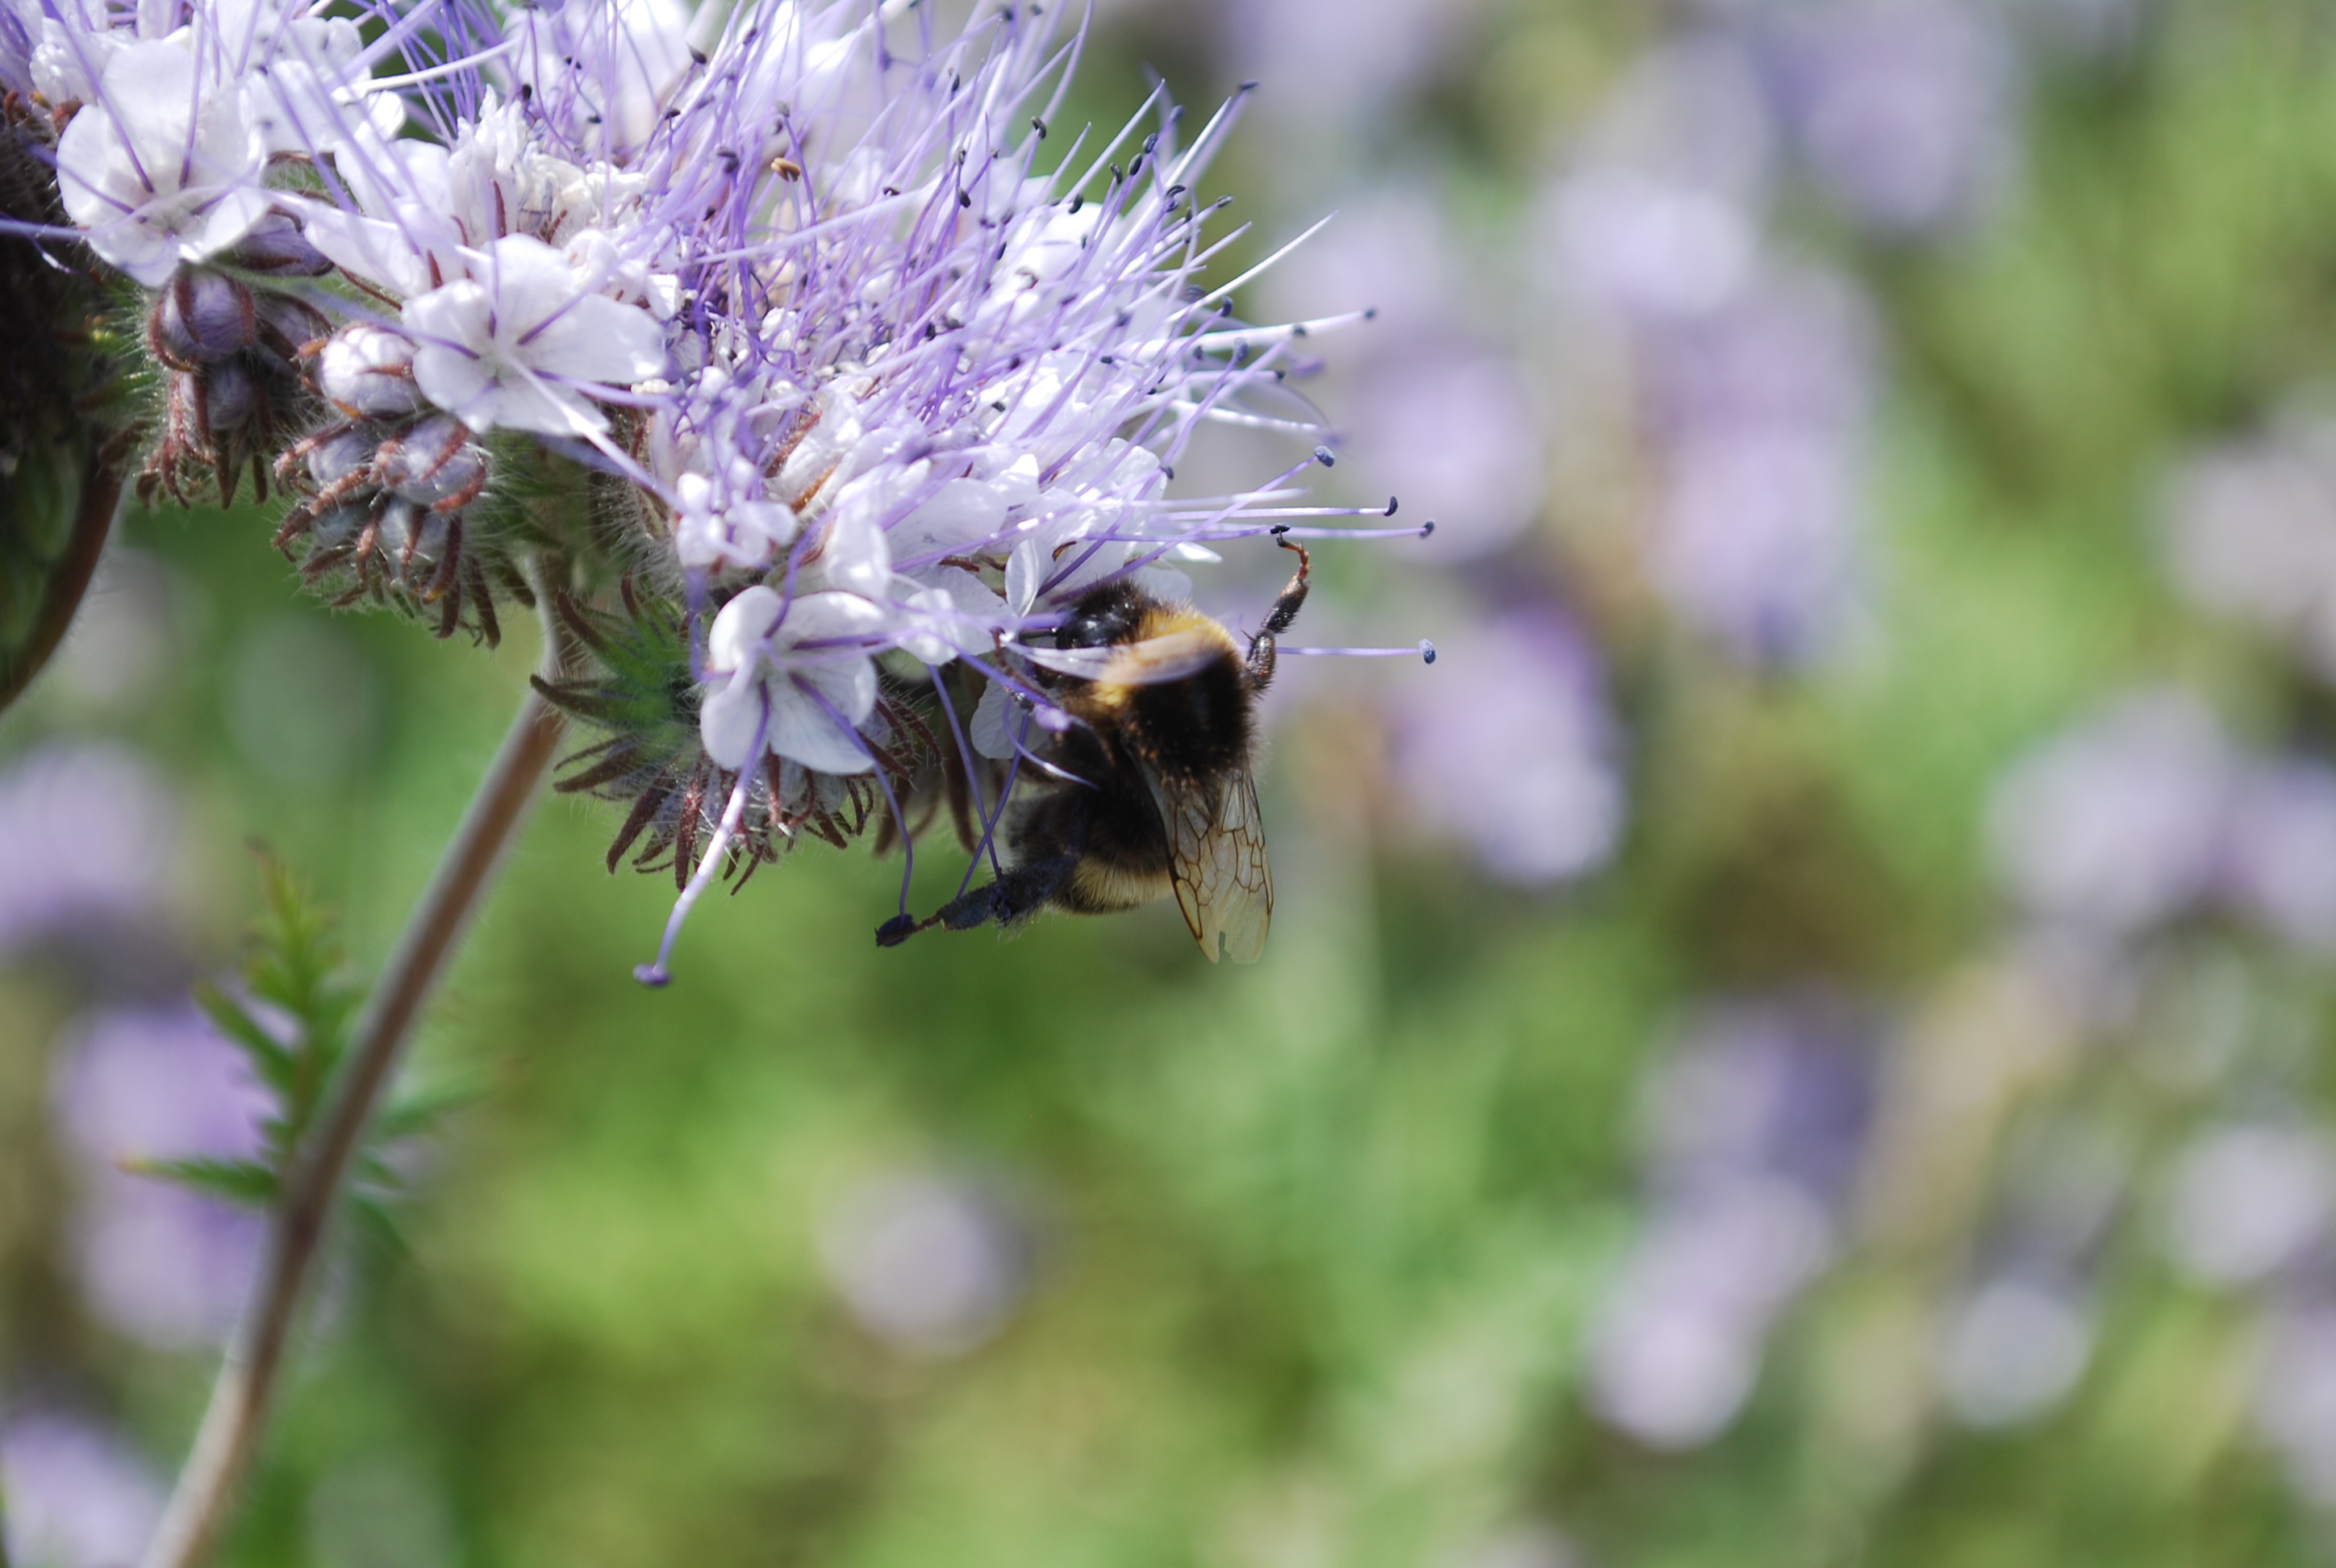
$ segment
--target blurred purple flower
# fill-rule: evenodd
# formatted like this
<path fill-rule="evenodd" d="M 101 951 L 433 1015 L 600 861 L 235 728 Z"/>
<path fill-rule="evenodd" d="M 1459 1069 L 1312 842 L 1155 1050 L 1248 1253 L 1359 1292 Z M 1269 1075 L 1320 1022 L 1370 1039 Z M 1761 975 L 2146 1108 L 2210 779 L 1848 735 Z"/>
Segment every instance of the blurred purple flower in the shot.
<path fill-rule="evenodd" d="M 2323 1507 L 2336 1506 L 2336 1304 L 2316 1298 L 2286 1305 L 2272 1320 L 2253 1402 L 2256 1424 L 2283 1459 L 2292 1485 L 2308 1501 Z"/>
<path fill-rule="evenodd" d="M 1246 72 L 1264 79 L 1273 90 L 1260 107 L 1287 122 L 1355 126 L 1385 115 L 1387 100 L 1430 77 L 1480 6 L 1475 0 L 1246 0 L 1223 7 L 1229 31 L 1224 53 Z"/>
<path fill-rule="evenodd" d="M 2322 954 L 2336 950 L 2336 769 L 2317 760 L 2296 758 L 2250 767 L 2238 783 L 2229 814 L 2219 869 L 2222 895 L 2244 918 L 2299 949 Z"/>
<path fill-rule="evenodd" d="M 112 1432 L 77 1417 L 54 1412 L 33 1412 L 15 1416 L 0 1427 L 0 1493 L 5 1499 L 5 1534 L 8 1560 L 23 1568 L 124 1568 L 139 1559 L 161 1512 L 166 1493 L 160 1479 L 142 1459 Z"/>
<path fill-rule="evenodd" d="M 1656 1201 L 1652 1215 L 1620 1269 L 1593 1324 L 1589 1349 L 1590 1400 L 1601 1417 L 1650 1446 L 1695 1447 L 1725 1431 L 1751 1394 L 1772 1324 L 1835 1255 L 1840 1218 L 1863 1157 L 1875 1096 L 1869 1024 L 1838 1004 L 1809 996 L 1714 1008 L 1695 1022 L 1648 1081 L 1648 1185 Z"/>
<path fill-rule="evenodd" d="M 822 1215 L 817 1232 L 819 1257 L 829 1280 L 855 1320 L 872 1335 L 898 1349 L 928 1359 L 953 1356 L 974 1349 L 998 1332 L 1027 1291 L 1033 1261 L 1032 1237 L 1007 1206 L 978 1183 L 933 1172 L 908 1172 L 865 1181 L 849 1189 Z"/>
<path fill-rule="evenodd" d="M 1437 559 L 1452 561 L 1485 553 L 1513 541 L 1538 516 L 1544 492 L 1542 429 L 1532 388 L 1515 362 L 1504 353 L 1449 340 L 1435 347 L 1418 346 L 1380 357 L 1341 402 L 1349 411 L 1348 428 L 1358 451 L 1358 472 L 1383 484 L 1388 494 L 1430 504 L 1440 520 L 1432 545 Z"/>
<path fill-rule="evenodd" d="M 1537 516 L 1545 489 L 1543 424 L 1536 391 L 1512 352 L 1486 339 L 1479 307 L 1491 291 L 1458 255 L 1439 196 L 1413 185 L 1368 194 L 1261 281 L 1269 306 L 1299 319 L 1311 310 L 1368 308 L 1377 313 L 1367 328 L 1346 337 L 1326 400 L 1342 410 L 1348 449 L 1338 474 L 1358 502 L 1393 494 L 1440 521 L 1432 545 L 1420 547 L 1421 558 L 1449 561 L 1490 551 L 1512 540 Z"/>
<path fill-rule="evenodd" d="M 86 1185 L 75 1228 L 77 1262 L 92 1307 L 111 1326 L 149 1346 L 174 1349 L 218 1342 L 229 1331 L 255 1274 L 266 1237 L 261 1217 L 119 1167 L 123 1159 L 246 1158 L 260 1148 L 259 1125 L 270 1104 L 241 1055 L 190 1008 L 172 1011 L 116 1010 L 93 1017 L 68 1048 L 56 1080 L 55 1119 L 83 1164 Z"/>
<path fill-rule="evenodd" d="M 1436 666 L 1398 684 L 1390 696 L 1395 771 L 1415 813 L 1426 826 L 1466 841 L 1488 870 L 1504 880 L 1533 885 L 1580 875 L 1602 865 L 1615 852 L 1628 805 L 1601 687 L 1602 674 L 1592 648 L 1570 624 L 1549 609 L 1527 609 L 1498 615 L 1441 647 Z"/>
<path fill-rule="evenodd" d="M 2095 1338 L 2092 1280 L 2100 1253 L 2126 1202 L 2136 1165 L 2130 1138 L 2107 1118 L 2077 1111 L 2029 1122 L 1998 1162 L 2003 1190 L 1980 1251 L 1984 1261 L 1972 1283 L 1945 1308 L 1936 1350 L 1936 1374 L 1945 1407 L 1963 1425 L 1988 1430 L 2041 1420 L 2068 1398 L 2089 1363 Z"/>
<path fill-rule="evenodd" d="M 2252 621 L 2289 639 L 2306 664 L 2324 678 L 2336 678 L 2336 424 L 2292 413 L 2263 437 L 2224 443 L 2191 458 L 2170 481 L 2165 511 L 2165 548 L 2172 575 L 2184 592 L 2205 609 Z"/>
<path fill-rule="evenodd" d="M 2214 870 L 2234 777 L 2232 750 L 2214 717 L 2195 697 L 2176 690 L 2152 690 L 2122 696 L 2019 760 L 2000 782 L 1991 803 L 1989 826 L 1993 857 L 2000 880 L 2029 917 L 2118 938 L 2180 914 L 2207 889 Z"/>
<path fill-rule="evenodd" d="M 1721 1004 L 1705 1010 L 1683 1033 L 1678 1047 L 1649 1079 L 1643 1104 L 1644 1135 L 1650 1174 L 1658 1187 L 1689 1189 L 1755 1170 L 1786 1177 L 1830 1208 L 1843 1202 L 1856 1176 L 1875 1102 L 1868 1021 L 1840 1002 L 1814 996 Z"/>
<path fill-rule="evenodd" d="M 45 937 L 154 922 L 164 900 L 162 891 L 176 847 L 176 811 L 161 781 L 129 752 L 105 745 L 57 743 L 15 761 L 0 776 L 0 958 Z"/>
<path fill-rule="evenodd" d="M 1855 606 L 1864 517 L 1861 476 L 1866 425 L 1874 391 L 1873 326 L 1865 304 L 1846 278 L 1798 270 L 1766 278 L 1726 307 L 1649 336 L 1650 419 L 1667 474 L 1650 550 L 1654 580 L 1676 611 L 1751 664 L 1802 663 L 1829 651 Z"/>
<path fill-rule="evenodd" d="M 1779 110 L 1815 183 L 1855 221 L 1869 229 L 1895 236 L 1932 232 L 1971 220 L 1991 206 L 2013 163 L 2019 134 L 2013 52 L 1999 18 L 1981 6 L 1942 0 L 1853 0 L 1846 4 L 1797 10 L 1769 33 Z"/>
<path fill-rule="evenodd" d="M 1835 1242 L 1830 1220 L 1814 1196 L 1790 1183 L 1747 1174 L 1694 1197 L 1673 1200 L 1651 1218 L 1608 1290 L 1590 1344 L 1589 1395 L 1602 1418 L 1652 1447 L 1684 1450 L 1708 1442 L 1731 1423 L 1752 1391 L 1770 1324 L 1831 1259 Z"/>
<path fill-rule="evenodd" d="M 1591 302 L 1640 322 L 1687 318 L 1722 306 L 1750 279 L 1758 254 L 1773 133 L 1753 63 L 1739 45 L 1715 34 L 1672 41 L 1642 59 L 1618 87 L 1585 140 L 1574 168 L 1551 189 L 1545 209 L 1546 248 L 1559 262 L 1557 283 Z"/>

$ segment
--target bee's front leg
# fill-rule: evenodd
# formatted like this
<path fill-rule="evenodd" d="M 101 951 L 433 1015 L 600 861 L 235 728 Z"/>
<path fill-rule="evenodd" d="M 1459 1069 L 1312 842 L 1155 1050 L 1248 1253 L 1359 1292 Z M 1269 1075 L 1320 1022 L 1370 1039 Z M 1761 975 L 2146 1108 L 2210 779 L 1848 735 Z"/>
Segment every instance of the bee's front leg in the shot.
<path fill-rule="evenodd" d="M 1276 667 L 1275 638 L 1292 626 L 1310 590 L 1310 558 L 1305 547 L 1285 537 L 1286 528 L 1274 530 L 1279 545 L 1299 555 L 1298 570 L 1278 597 L 1261 628 L 1250 641 L 1247 662 L 1251 689 L 1260 692 L 1270 684 Z"/>

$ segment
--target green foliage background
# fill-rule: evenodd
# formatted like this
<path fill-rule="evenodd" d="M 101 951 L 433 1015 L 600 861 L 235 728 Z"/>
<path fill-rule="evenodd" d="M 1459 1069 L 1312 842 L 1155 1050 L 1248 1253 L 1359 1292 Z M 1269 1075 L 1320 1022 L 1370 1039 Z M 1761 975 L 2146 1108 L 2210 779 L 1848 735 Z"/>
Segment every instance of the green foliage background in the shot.
<path fill-rule="evenodd" d="M 2138 680 L 2185 679 L 2251 735 L 2321 727 L 2329 704 L 2273 650 L 2177 606 L 2156 566 L 2149 508 L 2168 461 L 2325 377 L 2336 336 L 2336 35 L 2310 0 L 2171 4 L 2130 58 L 2034 82 L 2025 171 L 2009 210 L 1961 242 L 1925 251 L 1864 250 L 1810 216 L 1806 242 L 1852 260 L 1879 291 L 1894 355 L 1877 471 L 1886 574 L 1881 650 L 1806 683 L 1752 681 L 1660 629 L 1622 643 L 1615 679 L 1632 730 L 1633 826 L 1618 864 L 1561 898 L 1504 892 L 1328 788 L 1342 732 L 1335 711 L 1299 719 L 1268 784 L 1280 906 L 1268 958 L 1249 972 L 1201 964 L 1171 911 L 875 949 L 897 867 L 813 848 L 698 913 L 664 993 L 635 987 L 672 889 L 599 871 L 608 809 L 554 801 L 529 829 L 424 1034 L 419 1071 L 483 1077 L 401 1219 L 407 1250 L 350 1249 L 325 1330 L 303 1359 L 230 1561 L 246 1568 L 319 1563 L 311 1495 L 338 1474 L 389 1463 L 443 1497 L 455 1562 L 505 1568 L 794 1563 L 829 1568 L 1470 1568 L 1504 1533 L 1545 1524 L 1605 1564 L 2196 1565 L 2322 1562 L 2330 1539 L 2241 1421 L 2251 1320 L 2130 1251 L 2109 1268 L 2100 1350 L 2077 1399 L 2038 1430 L 1974 1437 L 1931 1420 L 1876 1440 L 1862 1415 L 1890 1372 L 1872 1329 L 1937 1282 L 1922 1261 L 1870 1256 L 1826 1281 L 1774 1344 L 1753 1408 L 1716 1445 L 1681 1456 L 1642 1452 L 1587 1417 L 1577 1388 L 1585 1320 L 1634 1223 L 1634 1086 L 1679 1008 L 1718 989 L 1825 977 L 1922 1018 L 1943 1008 L 1999 926 L 1979 826 L 1995 771 L 2097 695 Z M 194 589 L 164 684 L 132 713 L 92 716 L 47 694 L 0 726 L 12 753 L 61 731 L 113 730 L 159 755 L 190 804 L 203 862 L 175 892 L 221 967 L 258 893 L 237 842 L 259 833 L 339 907 L 361 965 L 377 962 L 524 685 L 527 647 L 484 656 L 380 619 L 339 621 L 379 696 L 337 776 L 287 784 L 235 746 L 222 718 L 252 627 L 326 614 L 300 599 L 256 514 L 134 516 L 127 533 Z M 857 1329 L 820 1278 L 812 1237 L 821 1204 L 857 1176 L 925 1162 L 992 1173 L 1027 1194 L 1042 1241 L 1032 1294 L 1001 1337 L 959 1359 L 906 1360 Z M 82 1318 L 61 1272 L 63 1180 L 43 1125 L 47 1049 L 73 998 L 29 969 L 0 979 L 0 1339 L 13 1376 L 66 1377 L 168 1456 L 190 1430 L 210 1367 L 134 1351 Z M 1488 212 L 1507 210 L 1654 24 L 1640 6 L 1543 6 L 1514 0 L 1412 127 Z M 1402 571 L 1341 559 L 1329 584 L 1410 637 Z M 1105 36 L 1085 93 L 1098 120 L 1154 40 L 1140 24 Z M 2302 1008 L 2319 1042 L 2321 979 L 2247 959 Z M 434 1559 L 391 1520 L 363 1563 L 414 1568 Z M 1239 191 L 1270 152 L 1242 142 L 1217 181 Z M 931 907 L 957 873 L 936 853 L 911 901 Z"/>

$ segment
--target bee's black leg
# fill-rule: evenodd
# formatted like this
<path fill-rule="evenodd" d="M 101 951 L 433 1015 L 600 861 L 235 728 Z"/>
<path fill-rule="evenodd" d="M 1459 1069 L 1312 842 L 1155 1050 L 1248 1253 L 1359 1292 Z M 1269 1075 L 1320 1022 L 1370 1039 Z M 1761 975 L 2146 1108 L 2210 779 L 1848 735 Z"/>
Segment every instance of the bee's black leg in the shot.
<path fill-rule="evenodd" d="M 1261 691 L 1270 684 L 1276 667 L 1275 638 L 1292 625 L 1307 599 L 1310 587 L 1310 559 L 1305 547 L 1285 537 L 1287 528 L 1275 530 L 1278 543 L 1283 548 L 1296 551 L 1300 557 L 1298 570 L 1275 601 L 1261 629 L 1251 639 L 1247 660 L 1251 689 Z"/>
<path fill-rule="evenodd" d="M 920 922 L 900 915 L 879 928 L 876 934 L 879 946 L 894 947 L 918 932 L 939 926 L 950 930 L 968 930 L 990 922 L 1007 927 L 1046 907 L 1067 886 L 1082 857 L 1091 808 L 1083 804 L 1072 820 L 1068 847 L 1056 854 L 1015 866 L 989 883 L 968 891 Z"/>

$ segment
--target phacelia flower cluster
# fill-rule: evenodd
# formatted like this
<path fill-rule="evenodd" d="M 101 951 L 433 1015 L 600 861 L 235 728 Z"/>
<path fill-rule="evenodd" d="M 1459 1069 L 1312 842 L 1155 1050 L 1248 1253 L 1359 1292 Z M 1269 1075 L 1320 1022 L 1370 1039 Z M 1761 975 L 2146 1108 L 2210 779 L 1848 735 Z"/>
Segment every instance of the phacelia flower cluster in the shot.
<path fill-rule="evenodd" d="M 355 9 L 287 0 L 0 0 L 0 77 L 12 122 L 46 143 L 66 224 L 14 226 L 59 256 L 82 244 L 116 275 L 151 371 L 141 493 L 184 500 L 207 482 L 230 499 L 243 473 L 289 496 L 275 541 L 336 605 L 384 605 L 493 641 L 499 605 L 542 607 L 581 656 L 542 690 L 603 732 L 561 782 L 626 806 L 611 859 L 673 872 L 687 903 L 715 875 L 751 870 L 798 834 L 904 836 L 947 804 L 967 842 L 991 853 L 1004 801 L 1067 723 L 1031 645 L 1097 584 L 1129 576 L 1163 599 L 1190 595 L 1178 567 L 1219 560 L 1211 546 L 1269 532 L 1321 533 L 1294 480 L 1329 450 L 1312 408 L 1287 385 L 1322 321 L 1260 327 L 1234 317 L 1236 288 L 1208 270 L 1228 242 L 1196 188 L 1241 100 L 1192 136 L 1159 93 L 1116 134 L 1052 127 L 1078 47 L 1038 5 L 981 5 L 954 37 L 914 4 L 766 0 L 695 12 L 665 0 L 588 0 L 502 10 L 469 0 L 366 0 Z M 1287 472 L 1231 494 L 1170 496 L 1177 462 L 1212 423 L 1292 433 L 1299 459 Z"/>

